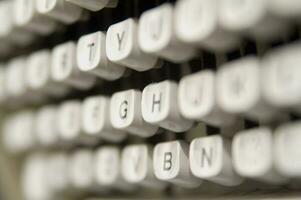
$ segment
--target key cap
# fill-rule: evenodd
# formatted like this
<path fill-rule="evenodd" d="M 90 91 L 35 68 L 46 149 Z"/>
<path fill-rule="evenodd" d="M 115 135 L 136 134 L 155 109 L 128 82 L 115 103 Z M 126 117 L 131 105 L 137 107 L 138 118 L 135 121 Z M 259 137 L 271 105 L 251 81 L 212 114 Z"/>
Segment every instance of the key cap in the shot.
<path fill-rule="evenodd" d="M 47 200 L 53 198 L 52 196 L 52 192 L 48 186 L 47 181 L 46 183 L 45 179 L 47 175 L 47 168 L 45 155 L 37 153 L 31 155 L 26 159 L 23 170 L 22 169 L 21 181 L 22 191 L 25 197 L 25 199 L 30 200 Z"/>
<path fill-rule="evenodd" d="M 300 149 L 301 141 L 300 135 L 301 125 L 300 121 L 296 122 L 292 122 L 284 124 L 277 128 L 275 132 L 275 141 L 274 145 L 275 152 L 274 154 L 276 167 L 280 173 L 286 177 L 293 178 L 301 178 L 301 166 L 300 157 L 301 153 Z"/>
<path fill-rule="evenodd" d="M 153 159 L 154 159 L 153 165 L 154 169 L 155 176 L 160 180 L 169 182 L 180 186 L 185 187 L 191 188 L 200 186 L 201 180 L 193 176 L 190 170 L 188 154 L 189 148 L 188 144 L 183 141 L 174 141 L 162 143 L 157 144 L 154 149 Z"/>
<path fill-rule="evenodd" d="M 238 33 L 243 33 L 256 39 L 266 40 L 270 40 L 280 36 L 284 34 L 287 30 L 287 25 L 289 25 L 285 21 L 275 17 L 269 10 L 268 0 L 226 0 L 224 1 L 220 1 L 220 20 L 223 27 L 228 30 Z"/>
<path fill-rule="evenodd" d="M 218 0 L 181 0 L 177 2 L 175 12 L 175 31 L 179 39 L 184 42 L 194 46 L 204 47 L 210 50 L 219 51 L 225 51 L 230 50 L 238 46 L 239 41 L 238 37 L 229 32 L 224 30 L 221 26 L 219 18 Z"/>
<path fill-rule="evenodd" d="M 28 88 L 34 92 L 38 93 L 41 96 L 49 95 L 56 96 L 61 96 L 66 95 L 67 92 L 68 94 L 68 87 L 64 87 L 64 85 L 55 83 L 52 79 L 51 74 L 51 55 L 49 51 L 47 50 L 41 50 L 30 55 L 28 59 L 26 64 L 25 77 Z"/>
<path fill-rule="evenodd" d="M 173 17 L 174 13 L 172 4 L 166 3 L 162 5 L 150 10 L 144 12 L 141 16 L 139 22 L 138 35 L 138 39 L 140 47 L 144 52 L 156 55 L 173 62 L 180 62 L 185 61 L 191 58 L 196 54 L 195 49 L 179 41 L 176 36 L 174 32 L 174 24 Z"/>
<path fill-rule="evenodd" d="M 274 169 L 273 156 L 273 139 L 272 132 L 269 128 L 265 127 L 262 127 L 243 131 L 236 134 L 233 140 L 232 147 L 233 164 L 236 171 L 239 175 L 244 177 L 259 180 L 271 184 L 282 184 L 286 182 L 286 178 L 282 176 Z"/>
<path fill-rule="evenodd" d="M 167 80 L 162 82 L 150 84 L 144 88 L 142 96 L 142 115 L 144 120 L 149 123 L 153 124 L 158 125 L 168 130 L 176 132 L 183 132 L 189 129 L 193 125 L 192 121 L 185 119 L 181 116 L 180 111 L 178 107 L 178 100 L 177 102 L 178 94 L 178 87 L 177 83 L 169 80 Z"/>
<path fill-rule="evenodd" d="M 268 0 L 268 4 L 269 8 L 275 15 L 286 18 L 291 19 L 295 19 L 299 20 L 300 18 L 301 6 L 300 1 L 296 0 Z"/>
<path fill-rule="evenodd" d="M 110 98 L 102 96 L 94 96 L 92 97 L 86 98 L 83 103 L 82 119 L 83 129 L 85 133 L 89 135 L 98 136 L 102 139 L 103 139 L 114 142 L 119 142 L 125 138 L 126 137 L 126 133 L 122 131 L 114 129 L 112 125 L 110 119 Z"/>
<path fill-rule="evenodd" d="M 73 187 L 80 190 L 86 190 L 94 186 L 95 182 L 94 181 L 94 173 L 93 166 L 94 168 L 93 152 L 89 150 L 85 149 L 81 149 L 77 150 L 72 154 L 68 163 L 68 168 L 70 181 Z"/>
<path fill-rule="evenodd" d="M 48 158 L 47 165 L 47 171 L 48 169 L 46 180 L 48 184 L 52 191 L 56 192 L 54 193 L 59 193 L 64 191 L 70 186 L 70 182 L 68 176 L 68 164 L 69 160 L 67 154 L 59 152 L 52 155 Z"/>
<path fill-rule="evenodd" d="M 74 100 L 70 100 L 61 104 L 58 109 L 57 120 L 58 131 L 60 139 L 64 142 L 71 143 L 76 141 L 80 137 L 81 133 L 81 112 L 82 106 L 80 101 Z"/>
<path fill-rule="evenodd" d="M 106 50 L 106 35 L 99 31 L 94 33 L 86 35 L 81 37 L 78 42 L 77 53 L 77 60 L 78 66 L 81 71 L 91 73 L 100 77 L 107 80 L 115 80 L 119 78 L 124 74 L 125 68 L 119 65 L 115 64 L 108 60 Z"/>
<path fill-rule="evenodd" d="M 122 160 L 121 167 L 123 176 L 126 181 L 131 183 L 143 186 L 147 188 L 160 189 L 164 189 L 166 185 L 162 182 L 157 179 L 154 174 L 153 163 L 153 148 L 150 146 L 142 144 L 138 145 L 131 145 L 127 146 L 123 149 L 122 156 Z"/>
<path fill-rule="evenodd" d="M 27 91 L 27 87 L 24 76 L 25 65 L 24 67 L 25 60 L 22 58 L 17 58 L 10 61 L 7 66 L 6 71 L 5 85 L 8 96 L 13 98 L 15 99 L 24 96 Z"/>
<path fill-rule="evenodd" d="M 69 2 L 84 8 L 94 12 L 98 11 L 107 7 L 109 8 L 113 8 L 117 6 L 118 2 L 118 0 L 88 0 L 90 1 L 82 0 L 67 0 L 67 2 Z"/>
<path fill-rule="evenodd" d="M 56 82 L 66 84 L 73 87 L 77 89 L 83 90 L 91 88 L 95 83 L 95 78 L 88 74 L 81 72 L 80 71 L 77 67 L 76 58 L 76 46 L 74 42 L 67 42 L 65 43 L 57 46 L 53 49 L 51 62 L 52 64 L 52 72 L 51 70 L 52 77 Z"/>
<path fill-rule="evenodd" d="M 179 102 L 179 108 L 181 113 L 184 117 L 191 120 L 203 121 L 209 124 L 216 126 L 223 126 L 231 124 L 235 121 L 235 117 L 222 111 L 217 103 L 216 90 L 216 77 L 215 73 L 211 70 L 202 70 L 202 71 L 186 76 L 182 78 L 179 84 L 179 92 L 178 96 Z"/>
<path fill-rule="evenodd" d="M 217 92 L 218 102 L 221 108 L 225 111 L 229 113 L 236 114 L 244 114 L 253 119 L 258 120 L 269 121 L 277 116 L 277 110 L 271 106 L 267 104 L 263 97 L 261 89 L 262 84 L 261 83 L 265 77 L 261 77 L 261 67 L 260 63 L 258 59 L 254 57 L 247 57 L 226 64 L 218 71 L 217 78 Z"/>
<path fill-rule="evenodd" d="M 95 168 L 95 176 L 97 184 L 98 184 L 103 188 L 113 189 L 117 189 L 125 191 L 133 190 L 134 186 L 128 182 L 127 182 L 122 178 L 120 163 L 121 165 L 121 159 L 120 152 L 118 148 L 113 146 L 103 146 L 103 147 L 97 150 L 95 154 L 95 160 L 94 158 Z"/>
<path fill-rule="evenodd" d="M 46 35 L 52 33 L 55 29 L 57 25 L 55 21 L 48 17 L 40 14 L 37 12 L 36 5 L 36 1 L 34 0 L 14 0 L 14 5 L 13 9 L 14 17 L 14 22 L 18 27 L 35 33 L 38 34 Z"/>
<path fill-rule="evenodd" d="M 37 141 L 41 146 L 46 147 L 51 147 L 55 146 L 58 142 L 59 141 L 58 130 L 57 126 L 54 124 L 57 124 L 57 108 L 54 106 L 44 106 L 38 110 L 35 116 L 35 126 L 34 131 Z"/>
<path fill-rule="evenodd" d="M 113 127 L 120 130 L 127 131 L 133 134 L 137 135 L 141 137 L 149 137 L 154 135 L 158 131 L 158 127 L 147 123 L 143 120 L 141 112 L 141 101 L 142 95 L 140 91 L 132 89 L 133 90 L 128 90 L 114 93 L 111 99 L 110 110 L 111 114 L 110 116 Z"/>
<path fill-rule="evenodd" d="M 284 48 L 279 49 L 270 53 L 264 57 L 262 67 L 262 72 L 263 80 L 262 87 L 264 98 L 271 104 L 276 107 L 285 108 L 290 108 L 294 110 L 300 110 L 301 94 L 301 81 L 299 75 L 301 72 L 301 68 L 299 67 L 301 60 L 299 53 L 301 49 L 299 48 L 300 43 L 295 43 L 297 44 L 290 45 Z"/>
<path fill-rule="evenodd" d="M 3 132 L 4 147 L 10 152 L 15 153 L 22 153 L 27 151 L 31 149 L 35 144 L 36 140 L 34 136 L 33 128 L 34 120 L 34 114 L 32 111 L 26 110 L 17 113 L 9 117 L 5 122 Z"/>
<path fill-rule="evenodd" d="M 190 146 L 190 150 L 189 159 L 192 173 L 197 177 L 211 181 L 215 183 L 220 184 L 226 186 L 234 186 L 239 185 L 243 182 L 243 178 L 236 174 L 234 170 L 232 165 L 231 152 L 231 140 L 226 139 L 219 135 L 197 138 L 193 140 Z"/>
<path fill-rule="evenodd" d="M 43 15 L 45 15 L 65 24 L 72 24 L 80 20 L 83 13 L 83 10 L 79 7 L 73 4 L 69 3 L 64 0 L 40 0 L 36 1 L 37 12 Z"/>
<path fill-rule="evenodd" d="M 150 54 L 144 53 L 140 48 L 138 42 L 138 25 L 135 19 L 131 18 L 128 19 L 110 26 L 107 33 L 106 42 L 106 49 L 108 58 L 113 62 L 117 63 L 121 65 L 124 65 L 134 70 L 139 71 L 144 71 L 148 70 L 152 68 L 157 64 L 158 58 Z"/>

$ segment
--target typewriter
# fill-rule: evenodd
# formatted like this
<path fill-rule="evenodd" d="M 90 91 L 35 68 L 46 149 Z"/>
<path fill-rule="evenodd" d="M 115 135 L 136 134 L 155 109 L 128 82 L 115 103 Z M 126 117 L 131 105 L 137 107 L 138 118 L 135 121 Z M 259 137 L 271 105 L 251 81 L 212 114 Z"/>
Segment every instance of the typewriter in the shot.
<path fill-rule="evenodd" d="M 170 199 L 181 200 L 301 200 L 301 41 L 301 0 L 293 0 L 0 0 L 0 9 L 0 200 L 129 200 L 133 199 L 166 200 Z"/>

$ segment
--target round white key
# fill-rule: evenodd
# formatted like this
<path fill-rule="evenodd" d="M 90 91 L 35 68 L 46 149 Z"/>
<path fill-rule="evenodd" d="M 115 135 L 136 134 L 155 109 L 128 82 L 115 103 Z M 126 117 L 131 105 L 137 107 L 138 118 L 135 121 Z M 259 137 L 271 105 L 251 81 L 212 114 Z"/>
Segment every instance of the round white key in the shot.
<path fill-rule="evenodd" d="M 61 104 L 58 109 L 57 123 L 59 136 L 64 142 L 73 142 L 77 140 L 80 136 L 81 132 L 81 117 L 82 107 L 81 102 L 75 100 L 73 101 L 67 101 Z"/>
<path fill-rule="evenodd" d="M 122 156 L 122 161 L 121 166 L 122 174 L 125 180 L 133 184 L 141 185 L 148 188 L 161 189 L 165 188 L 165 184 L 160 181 L 155 177 L 153 167 L 153 148 L 149 146 L 142 144 L 140 145 L 131 145 L 127 146 L 123 149 Z"/>
<path fill-rule="evenodd" d="M 70 182 L 72 186 L 78 189 L 83 190 L 91 189 L 95 184 L 94 177 L 95 176 L 93 168 L 94 166 L 94 155 L 92 151 L 84 149 L 80 149 L 76 151 L 71 155 L 68 165 L 69 171 L 68 169 L 69 174 Z"/>
<path fill-rule="evenodd" d="M 51 64 L 52 62 L 51 73 L 52 77 L 56 82 L 64 84 L 67 84 L 78 89 L 80 89 L 84 90 L 90 88 L 94 85 L 95 81 L 95 78 L 88 74 L 82 72 L 78 69 L 76 61 L 77 61 L 76 56 L 76 44 L 73 42 L 69 42 L 56 46 L 53 50 L 52 55 L 52 59 Z"/>
<path fill-rule="evenodd" d="M 74 4 L 94 12 L 98 11 L 106 7 L 113 8 L 117 6 L 118 2 L 118 0 L 88 0 L 90 1 L 84 0 L 66 0 L 66 1 Z"/>
<path fill-rule="evenodd" d="M 269 11 L 269 7 L 268 0 L 224 0 L 220 2 L 220 20 L 223 27 L 227 30 L 240 33 L 244 33 L 250 36 L 261 39 L 269 40 L 275 37 L 283 34 L 286 30 L 286 25 L 284 21 L 280 19 L 274 17 Z"/>
<path fill-rule="evenodd" d="M 301 68 L 299 67 L 301 63 L 301 59 L 298 53 L 301 51 L 300 42 L 296 44 L 290 45 L 284 48 L 279 49 L 265 56 L 263 60 L 262 67 L 263 68 L 262 73 L 263 85 L 262 83 L 263 94 L 265 98 L 268 102 L 276 107 L 285 108 L 296 108 L 300 110 L 301 104 L 301 80 L 299 76 L 301 72 Z"/>
<path fill-rule="evenodd" d="M 10 61 L 7 66 L 6 72 L 5 85 L 7 93 L 9 97 L 18 98 L 24 96 L 27 91 L 27 87 L 24 75 L 25 73 L 25 66 L 24 64 L 25 62 L 23 58 L 18 58 Z"/>
<path fill-rule="evenodd" d="M 16 153 L 21 153 L 30 150 L 34 145 L 36 141 L 34 134 L 34 113 L 30 111 L 21 111 L 11 116 L 5 121 L 3 133 L 3 138 L 5 147 L 9 152 Z"/>
<path fill-rule="evenodd" d="M 236 114 L 244 114 L 254 119 L 269 120 L 275 117 L 276 110 L 267 104 L 263 98 L 261 89 L 262 85 L 261 72 L 261 67 L 260 63 L 258 59 L 254 57 L 246 57 L 226 64 L 218 71 L 217 78 L 217 91 L 218 103 L 223 110 L 229 113 Z"/>
<path fill-rule="evenodd" d="M 106 40 L 106 49 L 108 58 L 113 62 L 126 66 L 134 70 L 139 71 L 144 71 L 148 70 L 152 68 L 157 64 L 158 58 L 150 54 L 143 53 L 140 48 L 138 42 L 138 26 L 136 20 L 132 18 L 123 21 L 116 24 L 111 25 L 108 30 Z"/>
<path fill-rule="evenodd" d="M 198 187 L 202 181 L 193 176 L 190 169 L 188 154 L 189 148 L 188 144 L 183 141 L 172 141 L 170 142 L 160 143 L 155 146 L 154 151 L 153 157 L 154 161 L 153 164 L 155 176 L 160 180 L 169 182 L 184 187 Z"/>
<path fill-rule="evenodd" d="M 212 125 L 219 126 L 232 124 L 235 120 L 233 115 L 227 114 L 221 110 L 217 103 L 216 90 L 216 78 L 215 73 L 211 70 L 201 70 L 203 71 L 186 76 L 182 78 L 179 84 L 179 92 L 178 96 L 179 104 L 179 108 L 183 116 L 188 119 L 200 121 L 203 121 Z"/>
<path fill-rule="evenodd" d="M 268 0 L 269 4 L 269 8 L 271 11 L 272 12 L 278 16 L 288 18 L 295 18 L 298 20 L 300 19 L 301 7 L 301 2 L 298 0 Z"/>
<path fill-rule="evenodd" d="M 111 101 L 110 108 L 111 106 L 111 112 L 110 116 L 113 127 L 117 129 L 127 131 L 133 134 L 143 137 L 149 137 L 154 135 L 157 131 L 158 127 L 147 123 L 143 120 L 141 110 L 141 101 L 142 95 L 140 91 L 132 89 L 132 90 L 123 91 L 119 92 L 113 94 Z"/>
<path fill-rule="evenodd" d="M 193 121 L 188 120 L 183 118 L 180 113 L 178 106 L 178 86 L 176 82 L 171 81 L 167 80 L 162 82 L 150 84 L 144 88 L 142 96 L 142 115 L 144 120 L 149 123 L 153 124 L 158 125 L 166 129 L 176 132 L 183 132 L 187 130 L 192 127 Z"/>
<path fill-rule="evenodd" d="M 275 152 L 274 154 L 276 167 L 282 175 L 292 178 L 301 178 L 301 163 L 300 159 L 301 152 L 300 148 L 301 142 L 300 129 L 301 131 L 301 125 L 300 121 L 296 121 L 298 122 L 293 122 L 282 125 L 276 129 L 275 134 L 275 142 L 274 146 Z"/>
<path fill-rule="evenodd" d="M 191 144 L 190 147 L 189 159 L 192 173 L 197 177 L 211 181 L 215 183 L 227 186 L 235 186 L 241 184 L 243 180 L 234 170 L 232 165 L 231 150 L 231 140 L 226 139 L 219 135 L 210 136 L 199 138 L 194 139 Z"/>
<path fill-rule="evenodd" d="M 181 62 L 189 59 L 194 56 L 196 52 L 194 48 L 186 44 L 179 41 L 176 36 L 174 30 L 174 17 L 173 7 L 170 3 L 165 3 L 165 4 L 144 12 L 141 16 L 139 22 L 139 31 L 138 38 L 141 49 L 147 53 L 153 54 L 164 58 L 170 61 L 175 62 Z"/>
<path fill-rule="evenodd" d="M 240 40 L 233 34 L 222 29 L 219 20 L 219 12 L 218 8 L 219 2 L 218 0 L 181 0 L 176 3 L 175 20 L 175 29 L 176 33 L 180 40 L 186 43 L 203 47 L 212 50 L 222 51 L 231 49 L 237 46 Z"/>
<path fill-rule="evenodd" d="M 63 191 L 67 189 L 70 185 L 70 180 L 68 176 L 68 164 L 69 160 L 67 155 L 63 153 L 56 153 L 53 155 L 49 156 L 47 163 L 47 170 L 48 170 L 46 179 L 50 188 L 55 192 L 58 193 Z"/>
<path fill-rule="evenodd" d="M 81 17 L 83 12 L 81 8 L 73 4 L 69 3 L 64 0 L 37 0 L 36 2 L 37 12 L 44 15 L 48 16 L 54 19 L 66 24 L 71 24 L 76 22 L 80 20 Z"/>
<path fill-rule="evenodd" d="M 111 62 L 107 57 L 106 48 L 106 35 L 99 31 L 94 33 L 82 36 L 78 41 L 77 54 L 77 60 L 78 66 L 81 71 L 91 73 L 100 77 L 107 80 L 115 80 L 119 78 L 124 74 L 125 68 L 121 66 Z"/>
<path fill-rule="evenodd" d="M 49 200 L 53 198 L 52 196 L 52 192 L 46 180 L 47 174 L 47 164 L 46 160 L 45 155 L 41 154 L 34 154 L 32 155 L 26 159 L 22 173 L 21 180 L 22 188 L 25 200 Z"/>
<path fill-rule="evenodd" d="M 281 184 L 286 183 L 287 179 L 279 174 L 274 168 L 273 157 L 273 137 L 272 133 L 270 129 L 265 127 L 258 128 L 244 131 L 243 131 L 236 134 L 233 140 L 232 146 L 233 162 L 234 167 L 237 173 L 243 177 L 245 177 L 262 181 L 272 184 Z"/>
<path fill-rule="evenodd" d="M 55 146 L 58 142 L 59 139 L 58 134 L 58 127 L 54 124 L 57 124 L 57 108 L 54 106 L 45 106 L 38 110 L 35 117 L 35 133 L 37 140 L 38 143 L 42 146 L 46 147 Z"/>
<path fill-rule="evenodd" d="M 41 95 L 47 95 L 61 96 L 67 93 L 68 92 L 68 88 L 61 84 L 58 84 L 53 81 L 51 75 L 51 55 L 49 51 L 47 50 L 43 50 L 34 53 L 30 55 L 27 61 L 26 66 L 25 76 L 27 85 L 28 85 L 28 88 L 34 92 L 38 93 Z"/>
<path fill-rule="evenodd" d="M 118 130 L 114 128 L 113 127 L 110 120 L 110 98 L 102 96 L 94 96 L 88 98 L 84 100 L 83 104 L 82 113 L 82 117 L 83 131 L 87 134 L 91 135 L 98 136 L 102 139 L 103 139 L 115 142 L 119 142 L 125 138 L 126 137 L 126 133 L 122 131 Z"/>
<path fill-rule="evenodd" d="M 20 28 L 34 32 L 38 34 L 44 34 L 42 35 L 48 34 L 54 31 L 57 25 L 55 21 L 47 16 L 41 15 L 37 12 L 36 5 L 36 0 L 14 0 L 14 5 L 13 9 L 14 17 L 14 23 Z"/>
<path fill-rule="evenodd" d="M 102 187 L 110 189 L 118 189 L 127 191 L 131 190 L 135 187 L 130 183 L 125 181 L 122 176 L 121 171 L 121 157 L 120 152 L 118 148 L 113 146 L 104 146 L 96 151 L 95 155 L 94 162 L 95 175 L 96 183 Z"/>

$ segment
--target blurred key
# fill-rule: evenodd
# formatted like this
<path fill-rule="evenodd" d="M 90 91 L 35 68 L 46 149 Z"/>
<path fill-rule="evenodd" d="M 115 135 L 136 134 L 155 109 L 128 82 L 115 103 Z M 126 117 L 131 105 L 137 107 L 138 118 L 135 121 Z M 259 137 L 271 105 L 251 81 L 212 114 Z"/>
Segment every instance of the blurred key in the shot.
<path fill-rule="evenodd" d="M 55 21 L 52 19 L 46 16 L 42 15 L 37 12 L 36 4 L 36 0 L 14 0 L 14 5 L 13 9 L 14 17 L 14 23 L 20 28 L 26 30 L 31 31 L 37 34 L 44 35 L 46 35 L 52 33 L 55 29 L 57 25 Z"/>
<path fill-rule="evenodd" d="M 153 163 L 153 148 L 150 146 L 142 144 L 138 145 L 129 145 L 124 148 L 122 154 L 122 162 L 121 164 L 122 174 L 125 180 L 131 183 L 143 186 L 147 188 L 158 189 L 164 189 L 166 185 L 162 182 L 157 179 L 154 174 Z"/>
<path fill-rule="evenodd" d="M 107 140 L 113 142 L 119 142 L 125 138 L 126 137 L 126 133 L 122 131 L 115 129 L 112 124 L 110 120 L 110 98 L 103 96 L 92 96 L 94 97 L 89 97 L 85 99 L 83 103 L 82 114 L 82 118 L 83 130 L 86 134 L 90 135 L 97 136 L 101 139 Z"/>
<path fill-rule="evenodd" d="M 80 20 L 83 12 L 81 8 L 73 4 L 69 3 L 64 0 L 37 0 L 36 2 L 37 12 L 43 15 L 45 15 L 58 21 L 67 24 L 71 24 L 76 22 Z"/>
<path fill-rule="evenodd" d="M 210 70 L 202 70 L 202 71 L 185 76 L 181 80 L 179 84 L 179 92 L 178 96 L 179 102 L 179 107 L 182 115 L 186 118 L 193 120 L 199 121 L 203 121 L 209 124 L 217 126 L 223 126 L 232 124 L 235 120 L 234 116 L 228 113 L 223 112 L 217 102 L 216 85 L 216 76 L 214 71 Z"/>
<path fill-rule="evenodd" d="M 168 130 L 176 132 L 183 132 L 187 130 L 192 127 L 194 121 L 187 120 L 182 117 L 178 106 L 178 84 L 173 81 L 166 80 L 162 82 L 150 84 L 144 88 L 142 96 L 142 111 L 143 119 L 147 122 L 156 125 L 158 125 Z"/>
<path fill-rule="evenodd" d="M 72 3 L 89 10 L 95 12 L 100 10 L 106 7 L 113 8 L 117 6 L 118 2 L 118 0 L 88 0 L 90 1 L 84 0 L 65 0 L 68 2 Z"/>
<path fill-rule="evenodd" d="M 145 11 L 141 16 L 139 20 L 139 29 L 138 38 L 141 49 L 145 52 L 159 56 L 173 62 L 181 62 L 189 59 L 193 57 L 196 53 L 194 48 L 189 46 L 186 44 L 179 41 L 176 36 L 174 30 L 174 25 L 173 14 L 174 16 L 173 6 L 167 3 L 152 9 Z"/>
<path fill-rule="evenodd" d="M 243 177 L 259 180 L 271 184 L 283 184 L 288 180 L 283 176 L 281 175 L 275 170 L 273 154 L 273 137 L 272 132 L 269 128 L 265 127 L 261 127 L 248 130 L 242 131 L 236 134 L 233 140 L 232 146 L 233 162 L 234 167 L 237 173 Z"/>
<path fill-rule="evenodd" d="M 131 18 L 128 19 L 110 26 L 107 33 L 106 44 L 106 49 L 108 57 L 111 61 L 128 67 L 137 71 L 145 71 L 155 67 L 156 63 L 157 63 L 158 59 L 157 57 L 149 54 L 144 53 L 140 48 L 138 42 L 138 25 L 135 19 Z"/>
<path fill-rule="evenodd" d="M 219 6 L 220 2 L 217 0 L 179 0 L 176 5 L 175 18 L 175 31 L 180 40 L 193 46 L 197 46 L 205 48 L 210 50 L 217 51 L 225 51 L 230 50 L 238 46 L 239 40 L 237 36 L 229 32 L 222 28 L 219 18 Z"/>
<path fill-rule="evenodd" d="M 73 42 L 66 42 L 55 47 L 52 52 L 52 61 L 51 59 L 52 68 L 51 66 L 52 71 L 51 72 L 53 80 L 54 80 L 59 83 L 68 85 L 73 87 L 77 89 L 84 90 L 91 88 L 95 83 L 95 78 L 88 74 L 80 71 L 77 66 L 76 51 L 76 44 Z"/>

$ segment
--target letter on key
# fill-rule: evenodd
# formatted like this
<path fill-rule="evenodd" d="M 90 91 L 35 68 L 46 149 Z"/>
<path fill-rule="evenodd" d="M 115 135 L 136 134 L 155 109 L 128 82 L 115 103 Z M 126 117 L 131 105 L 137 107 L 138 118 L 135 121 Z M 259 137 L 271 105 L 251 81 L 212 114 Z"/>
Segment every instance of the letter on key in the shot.
<path fill-rule="evenodd" d="M 216 90 L 216 79 L 215 73 L 211 70 L 203 70 L 200 72 L 196 73 L 186 76 L 182 78 L 179 84 L 179 93 L 178 97 L 179 101 L 179 106 L 181 113 L 185 118 L 199 121 L 203 121 L 212 125 L 219 126 L 232 124 L 235 120 L 235 116 L 234 118 L 233 115 L 226 113 L 222 111 L 217 103 Z"/>
<path fill-rule="evenodd" d="M 125 138 L 126 137 L 126 133 L 122 131 L 118 130 L 114 128 L 113 127 L 110 120 L 110 98 L 103 96 L 94 96 L 88 98 L 84 100 L 83 105 L 82 115 L 83 129 L 86 134 L 99 136 L 102 140 L 103 139 L 114 142 L 118 142 Z"/>
<path fill-rule="evenodd" d="M 272 184 L 283 184 L 288 180 L 276 171 L 274 167 L 273 148 L 273 136 L 270 128 L 264 127 L 260 127 L 262 128 L 257 128 L 240 132 L 235 135 L 233 141 L 232 145 L 233 163 L 235 169 L 237 173 L 243 177 L 250 178 L 266 182 Z"/>
<path fill-rule="evenodd" d="M 84 8 L 95 12 L 100 10 L 106 7 L 113 8 L 117 6 L 118 2 L 118 0 L 85 0 L 66 0 L 66 1 L 77 5 Z"/>
<path fill-rule="evenodd" d="M 149 137 L 153 135 L 157 132 L 158 127 L 147 123 L 143 120 L 141 110 L 141 97 L 142 95 L 140 91 L 131 89 L 133 90 L 129 90 L 120 92 L 113 94 L 111 101 L 111 113 L 110 115 L 113 126 L 117 129 L 123 130 L 142 137 Z"/>
<path fill-rule="evenodd" d="M 100 31 L 90 34 L 81 37 L 78 42 L 77 53 L 77 60 L 78 66 L 81 71 L 91 73 L 100 77 L 107 80 L 115 80 L 119 78 L 124 74 L 125 68 L 117 64 L 113 63 L 107 58 L 106 47 L 106 35 Z"/>
<path fill-rule="evenodd" d="M 141 185 L 150 188 L 159 189 L 163 189 L 165 185 L 165 184 L 160 181 L 156 178 L 154 174 L 153 163 L 153 148 L 149 146 L 145 145 L 129 145 L 124 148 L 122 155 L 122 174 L 125 180 L 130 183 L 135 184 Z"/>
<path fill-rule="evenodd" d="M 158 58 L 150 54 L 143 53 L 140 48 L 138 42 L 138 27 L 137 22 L 132 18 L 128 19 L 113 25 L 109 27 L 107 34 L 106 43 L 106 49 L 108 57 L 111 61 L 128 67 L 137 71 L 143 71 L 148 70 L 156 65 Z"/>
<path fill-rule="evenodd" d="M 186 44 L 179 41 L 176 36 L 174 30 L 173 6 L 167 3 L 147 11 L 142 14 L 139 23 L 139 34 L 138 36 L 141 49 L 147 53 L 154 54 L 173 62 L 181 62 L 189 59 L 195 55 L 195 49 L 191 47 Z"/>
<path fill-rule="evenodd" d="M 238 176 L 234 170 L 232 165 L 231 152 L 231 142 L 219 135 L 210 136 L 199 138 L 193 140 L 190 146 L 190 155 L 189 159 L 192 172 L 195 176 L 204 179 L 211 181 L 215 183 L 227 186 L 235 186 L 241 184 L 243 180 L 240 176 Z"/>
<path fill-rule="evenodd" d="M 160 180 L 169 182 L 184 187 L 196 187 L 201 184 L 201 180 L 193 176 L 190 170 L 188 154 L 189 148 L 188 144 L 183 141 L 172 141 L 170 142 L 160 143 L 155 146 L 153 155 L 154 161 L 154 168 L 155 176 Z"/>
<path fill-rule="evenodd" d="M 52 70 L 51 72 L 53 80 L 60 83 L 69 85 L 78 89 L 82 89 L 82 90 L 90 88 L 93 86 L 95 82 L 95 78 L 88 74 L 82 72 L 78 69 L 76 61 L 76 46 L 74 42 L 68 42 L 57 46 L 53 49 L 52 58 Z"/>
<path fill-rule="evenodd" d="M 178 97 L 178 86 L 176 82 L 171 81 L 167 80 L 162 82 L 151 84 L 144 88 L 142 98 L 142 114 L 145 121 L 152 124 L 156 124 L 166 129 L 176 132 L 183 132 L 189 129 L 193 124 L 193 122 L 183 118 L 181 116 L 177 101 Z"/>

